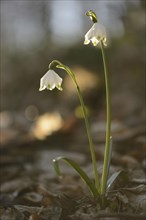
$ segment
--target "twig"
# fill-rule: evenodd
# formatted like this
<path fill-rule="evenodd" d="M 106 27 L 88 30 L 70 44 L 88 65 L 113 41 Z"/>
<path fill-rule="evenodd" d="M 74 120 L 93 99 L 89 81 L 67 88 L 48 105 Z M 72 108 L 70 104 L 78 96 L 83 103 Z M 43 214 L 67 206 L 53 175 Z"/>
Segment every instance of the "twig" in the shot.
<path fill-rule="evenodd" d="M 97 218 L 104 218 L 102 217 L 107 218 L 123 218 L 123 216 L 125 220 L 130 219 L 138 219 L 139 220 L 146 219 L 146 214 L 136 214 L 122 213 L 99 213 L 101 214 L 97 214 L 96 217 Z"/>

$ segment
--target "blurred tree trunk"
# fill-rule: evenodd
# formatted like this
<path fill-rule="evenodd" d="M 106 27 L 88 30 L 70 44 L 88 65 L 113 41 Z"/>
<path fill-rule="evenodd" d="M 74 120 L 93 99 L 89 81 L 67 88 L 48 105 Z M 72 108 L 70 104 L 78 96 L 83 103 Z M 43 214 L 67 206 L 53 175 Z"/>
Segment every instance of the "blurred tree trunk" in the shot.
<path fill-rule="evenodd" d="M 35 18 L 36 18 L 37 24 L 40 29 L 42 33 L 42 35 L 44 38 L 45 39 L 46 37 L 49 42 L 51 39 L 52 34 L 51 33 L 51 24 L 50 26 L 51 20 L 51 7 L 52 1 L 29 1 L 31 2 L 27 2 L 29 9 L 29 10 L 32 15 L 31 17 L 34 19 Z"/>
<path fill-rule="evenodd" d="M 51 18 L 51 1 L 41 1 L 40 10 L 40 24 L 43 30 L 45 37 L 47 36 L 48 40 L 51 40 L 51 34 L 52 36 L 51 32 L 50 21 L 51 21 L 50 16 Z"/>

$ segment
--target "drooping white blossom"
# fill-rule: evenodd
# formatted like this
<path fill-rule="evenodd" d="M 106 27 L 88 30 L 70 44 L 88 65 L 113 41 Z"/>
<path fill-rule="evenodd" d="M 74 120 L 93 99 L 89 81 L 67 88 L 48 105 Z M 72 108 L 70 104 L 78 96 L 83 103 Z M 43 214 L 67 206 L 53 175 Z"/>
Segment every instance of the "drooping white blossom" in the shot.
<path fill-rule="evenodd" d="M 90 42 L 91 41 L 95 47 L 101 40 L 105 46 L 107 45 L 106 40 L 106 30 L 104 26 L 102 24 L 98 23 L 94 23 L 90 30 L 86 33 L 85 38 L 84 44 L 89 44 Z"/>
<path fill-rule="evenodd" d="M 53 90 L 55 87 L 61 91 L 62 91 L 62 86 L 61 88 L 62 80 L 62 79 L 55 71 L 50 69 L 40 80 L 40 86 L 39 91 L 41 91 L 45 89 Z"/>

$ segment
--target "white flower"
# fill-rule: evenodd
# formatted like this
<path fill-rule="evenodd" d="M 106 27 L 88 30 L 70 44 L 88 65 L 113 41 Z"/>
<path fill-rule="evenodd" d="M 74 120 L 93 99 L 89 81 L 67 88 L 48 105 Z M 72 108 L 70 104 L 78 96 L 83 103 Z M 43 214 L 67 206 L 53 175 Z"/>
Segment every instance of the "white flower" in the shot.
<path fill-rule="evenodd" d="M 62 82 L 62 78 L 54 71 L 53 70 L 49 70 L 41 79 L 40 82 L 40 86 L 39 91 L 41 91 L 45 89 L 53 90 L 55 87 L 59 89 L 61 91 L 62 91 L 62 87 L 61 86 Z"/>
<path fill-rule="evenodd" d="M 84 44 L 89 44 L 90 42 L 91 41 L 95 47 L 101 40 L 105 46 L 107 45 L 106 42 L 106 32 L 105 28 L 102 24 L 98 23 L 94 23 L 94 24 L 88 32 L 86 33 L 85 38 Z"/>

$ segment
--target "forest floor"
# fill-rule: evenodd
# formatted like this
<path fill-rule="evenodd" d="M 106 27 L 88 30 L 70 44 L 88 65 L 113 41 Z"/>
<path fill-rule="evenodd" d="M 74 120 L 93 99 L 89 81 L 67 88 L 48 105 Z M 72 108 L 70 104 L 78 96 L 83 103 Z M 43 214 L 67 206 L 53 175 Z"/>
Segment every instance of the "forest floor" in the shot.
<path fill-rule="evenodd" d="M 112 121 L 113 149 L 109 176 L 118 171 L 121 170 L 119 177 L 113 183 L 110 190 L 107 194 L 107 205 L 105 209 L 100 210 L 98 199 L 93 198 L 86 186 L 72 168 L 61 162 L 60 165 L 63 176 L 62 180 L 58 178 L 53 168 L 52 161 L 56 156 L 66 156 L 76 161 L 85 171 L 93 179 L 93 172 L 86 133 L 82 119 L 70 117 L 55 131 L 41 140 L 37 138 L 37 134 L 43 134 L 40 125 L 36 123 L 31 128 L 23 123 L 13 123 L 9 126 L 2 127 L 1 136 L 1 156 L 0 163 L 1 167 L 0 180 L 1 185 L 0 192 L 0 212 L 1 220 L 93 220 L 98 219 L 102 220 L 135 219 L 146 219 L 146 157 L 145 134 L 145 126 L 142 117 L 129 124 L 118 120 Z M 100 177 L 102 172 L 105 136 L 105 122 L 95 120 L 91 120 L 91 129 L 95 145 L 96 159 Z M 5 119 L 10 117 L 9 113 L 5 113 Z M 38 127 L 41 130 L 37 131 Z"/>

